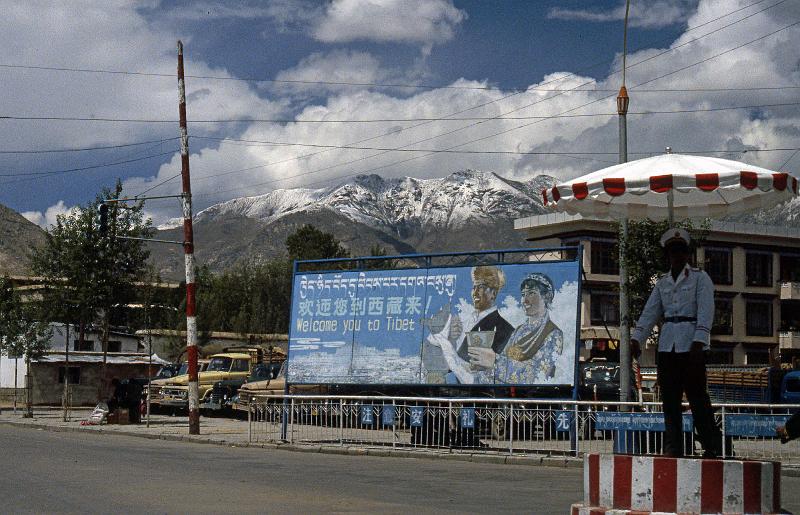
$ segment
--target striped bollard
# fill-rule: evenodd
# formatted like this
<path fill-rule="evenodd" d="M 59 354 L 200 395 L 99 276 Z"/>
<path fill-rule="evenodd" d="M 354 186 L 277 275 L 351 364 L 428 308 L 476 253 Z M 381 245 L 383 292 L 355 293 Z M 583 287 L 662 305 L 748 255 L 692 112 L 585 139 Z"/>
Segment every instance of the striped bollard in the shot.
<path fill-rule="evenodd" d="M 572 515 L 683 513 L 690 514 L 723 513 L 727 514 L 780 513 L 780 462 L 765 461 L 675 458 L 657 456 L 635 456 L 592 453 L 584 457 L 584 503 L 572 505 Z"/>

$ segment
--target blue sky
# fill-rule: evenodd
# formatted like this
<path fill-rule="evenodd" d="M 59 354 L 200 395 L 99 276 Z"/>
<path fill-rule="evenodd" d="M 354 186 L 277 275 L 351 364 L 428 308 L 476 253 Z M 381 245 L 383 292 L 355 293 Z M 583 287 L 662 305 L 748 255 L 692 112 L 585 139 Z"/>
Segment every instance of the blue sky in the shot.
<path fill-rule="evenodd" d="M 614 156 L 461 154 L 433 155 L 278 145 L 252 142 L 347 146 L 433 148 L 526 152 L 607 152 L 616 150 L 616 123 L 612 93 L 621 83 L 617 70 L 622 43 L 623 1 L 277 0 L 258 2 L 139 2 L 0 2 L 5 16 L 0 21 L 0 116 L 176 120 L 175 40 L 185 42 L 191 161 L 196 210 L 227 199 L 288 187 L 327 187 L 360 172 L 387 176 L 440 177 L 466 167 L 523 180 L 544 172 L 565 179 L 608 165 Z M 633 0 L 629 41 L 631 111 L 694 110 L 797 102 L 798 89 L 755 90 L 743 88 L 799 85 L 796 54 L 800 27 L 786 27 L 800 20 L 797 0 Z M 0 155 L 0 201 L 43 226 L 120 178 L 129 194 L 138 194 L 180 172 L 176 123 L 0 120 L 1 150 L 56 150 L 137 144 L 113 149 L 73 152 Z M 656 152 L 668 144 L 679 151 L 729 150 L 715 155 L 778 168 L 793 154 L 793 150 L 740 154 L 741 149 L 798 148 L 796 105 L 715 112 L 630 116 L 630 151 Z M 432 121 L 396 121 L 417 118 L 445 118 L 461 110 L 461 117 L 596 115 L 545 120 Z M 157 224 L 178 215 L 177 205 L 153 202 L 146 207 Z M 95 73 L 24 68 L 18 66 L 143 72 L 165 76 Z M 331 85 L 314 81 L 435 86 L 428 88 Z M 176 194 L 180 181 L 171 180 L 153 190 L 153 194 Z M 305 83 L 242 81 L 251 78 L 310 81 Z M 392 119 L 381 123 L 348 123 L 341 120 Z M 197 123 L 193 120 L 238 120 L 236 123 Z M 605 91 L 539 91 L 577 88 Z M 794 173 L 800 157 L 785 167 Z M 309 123 L 320 119 L 339 120 L 335 123 Z M 274 122 L 242 121 L 257 118 Z"/>

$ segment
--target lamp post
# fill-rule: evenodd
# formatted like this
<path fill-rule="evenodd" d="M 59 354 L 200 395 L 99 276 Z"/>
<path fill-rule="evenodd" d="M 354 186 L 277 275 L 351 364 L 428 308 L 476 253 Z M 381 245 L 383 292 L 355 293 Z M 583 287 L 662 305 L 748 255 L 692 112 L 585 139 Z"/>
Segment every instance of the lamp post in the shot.
<path fill-rule="evenodd" d="M 625 250 L 628 240 L 628 222 L 627 217 L 621 220 L 619 249 L 620 323 L 619 357 L 620 363 L 620 402 L 628 402 L 631 382 L 631 359 L 630 336 L 629 304 L 628 293 L 628 275 L 625 260 Z M 627 162 L 627 128 L 626 117 L 630 102 L 625 85 L 627 46 L 627 29 L 630 0 L 627 0 L 624 25 L 623 48 L 622 85 L 616 100 L 619 120 L 619 164 Z"/>

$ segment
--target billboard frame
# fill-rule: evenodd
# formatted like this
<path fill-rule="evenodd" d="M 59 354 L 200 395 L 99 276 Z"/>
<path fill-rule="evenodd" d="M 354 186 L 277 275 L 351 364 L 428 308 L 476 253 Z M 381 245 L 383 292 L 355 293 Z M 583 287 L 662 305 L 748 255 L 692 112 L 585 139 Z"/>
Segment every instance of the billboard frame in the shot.
<path fill-rule="evenodd" d="M 386 256 L 370 256 L 306 260 L 295 260 L 293 264 L 292 285 L 292 299 L 294 299 L 295 278 L 299 275 L 324 274 L 330 273 L 376 271 L 474 267 L 488 265 L 517 265 L 537 263 L 565 263 L 576 262 L 578 267 L 578 287 L 576 312 L 575 355 L 573 375 L 573 384 L 534 385 L 520 384 L 449 384 L 427 383 L 365 383 L 373 386 L 392 387 L 443 387 L 450 388 L 454 387 L 472 390 L 484 388 L 540 388 L 557 390 L 572 387 L 572 399 L 578 399 L 580 372 L 579 356 L 581 343 L 580 333 L 582 312 L 582 290 L 585 273 L 583 267 L 583 244 L 566 246 L 476 251 L 471 252 L 467 251 L 447 253 L 422 253 Z M 350 385 L 363 383 L 348 383 L 288 382 L 288 372 L 284 392 L 288 394 L 291 385 Z M 508 256 L 541 256 L 537 259 L 507 261 Z M 464 260 L 464 262 L 435 264 L 434 259 Z M 291 356 L 291 327 L 287 358 L 287 366 Z M 290 307 L 290 325 L 294 318 L 294 300 Z M 386 266 L 398 262 L 409 263 L 409 266 Z M 364 266 L 373 263 L 384 262 L 384 266 L 376 267 Z M 564 253 L 574 252 L 573 259 L 565 258 Z M 560 254 L 561 258 L 555 259 L 546 257 Z M 420 266 L 410 266 L 414 261 L 420 261 Z M 301 270 L 307 266 L 309 270 Z"/>

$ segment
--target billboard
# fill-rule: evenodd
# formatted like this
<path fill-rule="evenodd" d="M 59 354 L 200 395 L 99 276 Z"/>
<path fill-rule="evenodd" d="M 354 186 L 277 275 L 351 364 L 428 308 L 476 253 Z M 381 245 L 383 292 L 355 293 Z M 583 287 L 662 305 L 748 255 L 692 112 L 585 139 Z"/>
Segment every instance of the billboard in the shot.
<path fill-rule="evenodd" d="M 296 273 L 294 278 L 289 349 L 288 381 L 293 383 L 318 384 L 335 383 L 425 385 L 448 384 L 475 385 L 574 385 L 579 304 L 579 261 L 552 261 L 494 265 L 313 273 Z"/>

